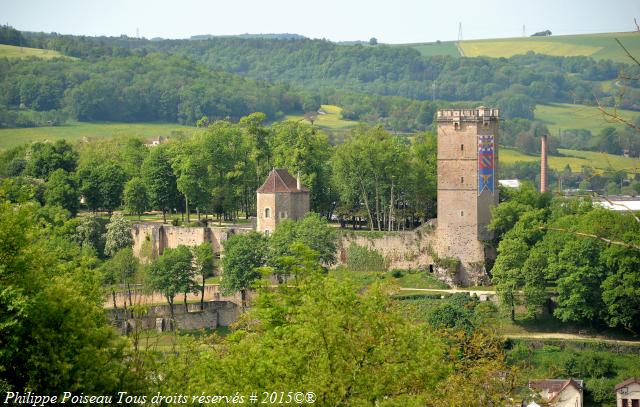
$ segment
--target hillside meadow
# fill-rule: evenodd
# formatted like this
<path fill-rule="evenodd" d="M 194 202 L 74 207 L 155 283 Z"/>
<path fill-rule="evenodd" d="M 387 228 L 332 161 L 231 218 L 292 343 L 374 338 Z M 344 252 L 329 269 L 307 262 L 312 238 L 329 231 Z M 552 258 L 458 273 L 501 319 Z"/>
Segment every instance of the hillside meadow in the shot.
<path fill-rule="evenodd" d="M 538 104 L 534 111 L 535 119 L 544 122 L 552 133 L 559 128 L 564 129 L 586 129 L 591 131 L 594 135 L 604 128 L 612 126 L 620 129 L 624 128 L 624 124 L 614 121 L 606 116 L 596 107 L 583 105 L 561 104 L 550 104 L 546 105 Z M 640 116 L 640 112 L 621 109 L 616 111 L 624 120 L 633 121 Z M 607 109 L 607 111 L 613 113 L 614 109 Z"/>
<path fill-rule="evenodd" d="M 10 45 L 0 44 L 0 58 L 4 57 L 12 59 L 13 58 L 20 58 L 35 57 L 45 59 L 61 58 L 72 59 L 76 59 L 71 57 L 65 56 L 56 51 L 53 50 L 14 46 Z"/>
<path fill-rule="evenodd" d="M 471 57 L 484 56 L 495 57 L 508 57 L 519 54 L 524 54 L 530 51 L 537 53 L 558 56 L 588 56 L 598 60 L 605 59 L 610 59 L 617 62 L 631 63 L 630 59 L 616 41 L 618 38 L 633 56 L 640 54 L 640 33 L 634 32 L 622 32 L 620 33 L 612 33 L 539 37 L 531 37 L 461 41 L 459 44 L 465 56 Z"/>

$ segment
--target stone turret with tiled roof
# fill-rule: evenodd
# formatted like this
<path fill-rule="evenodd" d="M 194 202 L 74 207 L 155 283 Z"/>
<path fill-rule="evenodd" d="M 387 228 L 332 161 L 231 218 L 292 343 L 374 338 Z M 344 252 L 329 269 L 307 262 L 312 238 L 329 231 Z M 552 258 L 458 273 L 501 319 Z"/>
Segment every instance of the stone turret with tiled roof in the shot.
<path fill-rule="evenodd" d="M 299 176 L 295 178 L 285 169 L 273 169 L 264 183 L 257 191 L 257 225 L 256 230 L 267 235 L 273 232 L 279 222 L 285 219 L 289 219 L 296 220 L 302 218 L 310 209 L 309 190 L 301 184 Z"/>
<path fill-rule="evenodd" d="M 300 192 L 304 192 L 309 193 L 308 189 L 301 185 L 299 179 L 294 178 L 286 169 L 273 169 L 270 173 L 267 179 L 257 191 L 258 194 L 263 193 Z"/>

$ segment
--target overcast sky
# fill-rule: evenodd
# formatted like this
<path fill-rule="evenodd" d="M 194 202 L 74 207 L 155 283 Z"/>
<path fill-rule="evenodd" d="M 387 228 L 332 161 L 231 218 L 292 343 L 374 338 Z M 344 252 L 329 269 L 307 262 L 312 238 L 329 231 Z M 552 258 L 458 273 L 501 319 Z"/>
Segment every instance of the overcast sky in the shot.
<path fill-rule="evenodd" d="M 312 38 L 326 38 L 334 41 L 363 40 L 375 37 L 381 42 L 394 43 L 425 42 L 439 40 L 456 40 L 458 36 L 458 23 L 461 22 L 463 39 L 521 37 L 524 24 L 527 36 L 534 32 L 549 29 L 556 35 L 627 31 L 634 29 L 634 16 L 640 21 L 640 0 L 486 0 L 482 1 L 380 0 L 224 0 L 57 0 L 53 1 L 33 0 L 0 0 L 0 23 L 11 25 L 20 30 L 54 32 L 70 34 L 117 36 L 123 34 L 135 37 L 137 28 L 142 37 L 185 38 L 201 34 L 227 35 L 249 33 L 296 33 Z"/>

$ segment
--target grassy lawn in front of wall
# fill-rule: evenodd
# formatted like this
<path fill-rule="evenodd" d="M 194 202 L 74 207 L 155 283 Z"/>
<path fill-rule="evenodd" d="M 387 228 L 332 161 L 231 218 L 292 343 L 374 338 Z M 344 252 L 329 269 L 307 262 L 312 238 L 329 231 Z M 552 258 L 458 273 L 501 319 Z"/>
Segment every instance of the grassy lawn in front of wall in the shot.
<path fill-rule="evenodd" d="M 377 281 L 382 282 L 392 282 L 397 284 L 401 287 L 410 288 L 422 288 L 445 289 L 449 287 L 447 285 L 433 276 L 428 271 L 406 270 L 395 270 L 383 272 L 359 271 L 352 271 L 343 266 L 338 267 L 330 270 L 329 274 L 339 279 L 350 279 L 358 285 L 364 287 L 372 284 Z M 398 276 L 394 277 L 394 272 Z"/>

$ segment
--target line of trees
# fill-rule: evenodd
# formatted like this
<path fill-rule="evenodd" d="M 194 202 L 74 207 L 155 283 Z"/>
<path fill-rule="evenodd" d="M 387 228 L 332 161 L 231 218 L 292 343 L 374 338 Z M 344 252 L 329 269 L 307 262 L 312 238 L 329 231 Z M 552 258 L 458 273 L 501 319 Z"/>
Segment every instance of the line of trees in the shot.
<path fill-rule="evenodd" d="M 286 121 L 267 126 L 263 113 L 255 113 L 240 119 L 238 123 L 217 121 L 186 136 L 177 135 L 161 145 L 149 149 L 140 139 L 132 138 L 105 140 L 98 143 L 80 143 L 76 149 L 63 140 L 52 143 L 39 142 L 5 151 L 0 157 L 0 173 L 7 178 L 3 182 L 2 195 L 17 203 L 22 195 L 33 196 L 42 203 L 61 206 L 74 215 L 80 208 L 80 196 L 85 208 L 93 212 L 102 211 L 110 212 L 122 208 L 139 216 L 147 210 L 163 211 L 164 216 L 180 212 L 186 215 L 186 222 L 191 223 L 191 213 L 196 213 L 199 221 L 213 213 L 221 220 L 232 221 L 255 214 L 256 190 L 264 181 L 272 168 L 287 168 L 291 173 L 300 174 L 302 183 L 310 189 L 312 210 L 326 217 L 336 214 L 354 226 L 366 219 L 370 227 L 379 230 L 397 230 L 410 228 L 434 216 L 436 187 L 435 171 L 436 137 L 431 133 L 417 134 L 411 143 L 405 138 L 392 135 L 380 127 L 361 127 L 348 136 L 343 144 L 331 148 L 326 136 L 315 127 L 300 121 Z"/>

